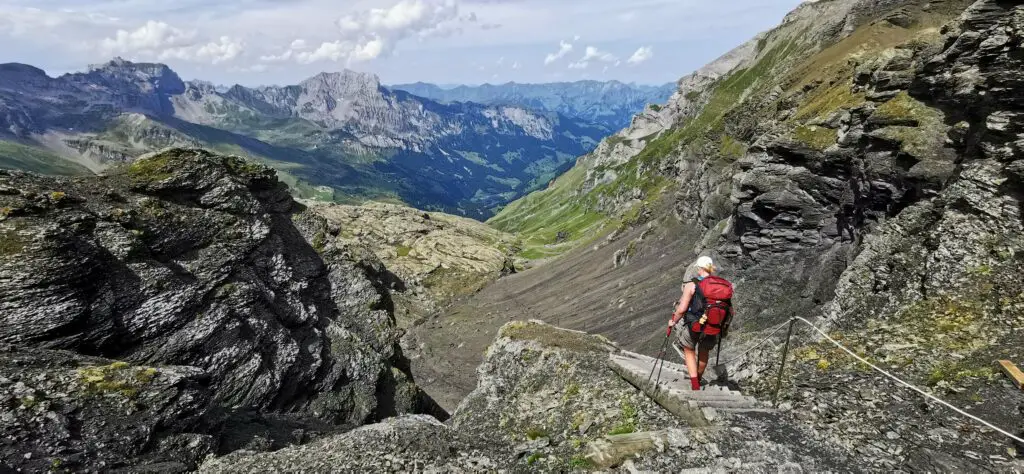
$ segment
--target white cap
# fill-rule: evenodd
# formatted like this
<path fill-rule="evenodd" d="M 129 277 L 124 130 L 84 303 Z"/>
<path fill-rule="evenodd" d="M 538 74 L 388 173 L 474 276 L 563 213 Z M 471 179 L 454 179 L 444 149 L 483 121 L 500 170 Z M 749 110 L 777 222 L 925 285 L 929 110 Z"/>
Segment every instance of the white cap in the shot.
<path fill-rule="evenodd" d="M 713 272 L 715 267 L 711 258 L 707 256 L 701 256 L 696 260 L 695 266 L 700 269 L 704 269 L 710 272 Z"/>

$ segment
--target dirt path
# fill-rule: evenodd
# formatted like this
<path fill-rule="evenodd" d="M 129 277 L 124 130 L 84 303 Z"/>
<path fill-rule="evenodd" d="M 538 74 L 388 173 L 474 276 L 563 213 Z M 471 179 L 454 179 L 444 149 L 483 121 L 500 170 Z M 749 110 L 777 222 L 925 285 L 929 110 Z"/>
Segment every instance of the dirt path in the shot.
<path fill-rule="evenodd" d="M 476 386 L 476 368 L 501 325 L 513 320 L 540 319 L 558 326 L 602 334 L 626 349 L 649 353 L 656 350 L 673 307 L 679 296 L 679 290 L 686 267 L 693 261 L 692 247 L 693 237 L 687 235 L 672 218 L 660 222 L 653 233 L 637 243 L 635 253 L 627 265 L 614 268 L 613 255 L 641 235 L 643 227 L 626 233 L 612 243 L 594 248 L 596 244 L 578 249 L 563 257 L 539 267 L 503 278 L 420 325 L 410 329 L 403 343 L 406 353 L 412 360 L 413 374 L 419 384 L 442 406 L 451 411 Z"/>

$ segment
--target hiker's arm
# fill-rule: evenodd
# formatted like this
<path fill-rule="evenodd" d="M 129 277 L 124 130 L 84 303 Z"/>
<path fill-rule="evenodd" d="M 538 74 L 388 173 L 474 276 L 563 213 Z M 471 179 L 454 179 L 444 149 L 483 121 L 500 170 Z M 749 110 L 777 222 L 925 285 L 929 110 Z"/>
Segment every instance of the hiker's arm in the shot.
<path fill-rule="evenodd" d="M 674 325 L 685 313 L 688 308 L 694 293 L 694 285 L 692 282 L 684 285 L 683 288 L 683 294 L 675 311 L 674 311 L 670 325 Z"/>

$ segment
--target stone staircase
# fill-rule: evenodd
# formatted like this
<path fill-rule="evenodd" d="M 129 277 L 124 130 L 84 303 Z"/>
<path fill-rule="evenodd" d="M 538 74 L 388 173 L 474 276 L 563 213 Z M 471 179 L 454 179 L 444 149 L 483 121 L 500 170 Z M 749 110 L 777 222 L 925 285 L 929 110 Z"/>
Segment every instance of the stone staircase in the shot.
<path fill-rule="evenodd" d="M 655 375 L 648 380 L 656 359 L 636 353 L 623 351 L 610 355 L 609 363 L 612 369 L 630 383 L 642 391 L 670 412 L 688 421 L 691 426 L 707 426 L 719 418 L 721 412 L 754 411 L 768 411 L 768 406 L 753 398 L 724 386 L 715 385 L 705 386 L 703 390 L 695 391 L 691 389 L 688 373 L 684 365 L 665 361 L 661 371 L 661 376 L 656 386 L 655 381 L 659 369 L 654 369 Z"/>

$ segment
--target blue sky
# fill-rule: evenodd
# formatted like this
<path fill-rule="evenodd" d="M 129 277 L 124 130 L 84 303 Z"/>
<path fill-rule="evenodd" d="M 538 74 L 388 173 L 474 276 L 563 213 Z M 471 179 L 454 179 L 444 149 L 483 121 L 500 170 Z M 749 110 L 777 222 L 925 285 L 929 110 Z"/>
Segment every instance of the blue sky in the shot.
<path fill-rule="evenodd" d="M 0 0 L 0 62 L 25 62 L 42 68 L 52 75 L 85 69 L 87 65 L 120 56 L 130 60 L 167 62 L 186 79 L 199 78 L 222 84 L 291 84 L 322 71 L 349 69 L 377 73 L 385 83 L 420 81 L 453 84 L 566 81 L 583 79 L 616 80 L 653 84 L 674 81 L 755 35 L 779 23 L 785 14 L 800 4 L 800 0 L 197 0 Z"/>

